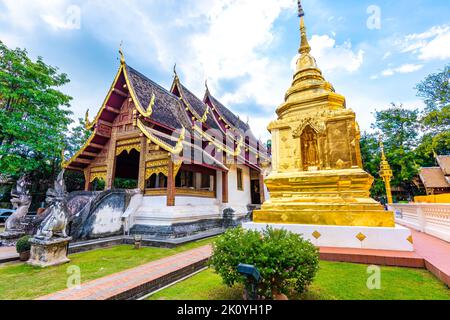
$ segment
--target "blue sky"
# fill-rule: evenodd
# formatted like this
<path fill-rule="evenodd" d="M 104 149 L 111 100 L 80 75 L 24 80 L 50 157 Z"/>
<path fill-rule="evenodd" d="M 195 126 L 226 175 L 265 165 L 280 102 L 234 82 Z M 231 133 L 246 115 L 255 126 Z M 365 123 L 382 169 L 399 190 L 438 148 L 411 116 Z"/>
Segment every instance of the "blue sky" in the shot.
<path fill-rule="evenodd" d="M 119 65 L 117 49 L 122 40 L 127 63 L 167 88 L 172 83 L 172 67 L 175 62 L 181 79 L 198 97 L 203 98 L 205 78 L 212 92 L 243 119 L 247 119 L 256 135 L 266 139 L 270 136 L 265 128 L 275 116 L 275 108 L 283 102 L 284 94 L 290 85 L 293 73 L 292 67 L 299 44 L 298 20 L 295 0 L 78 0 L 0 0 L 0 39 L 9 46 L 26 48 L 32 57 L 42 56 L 47 63 L 56 66 L 69 75 L 71 83 L 62 89 L 74 98 L 72 108 L 75 118 L 83 116 L 88 107 L 92 112 L 100 107 Z M 446 0 L 303 0 L 309 36 L 314 55 L 327 80 L 332 82 L 336 90 L 347 97 L 347 107 L 353 109 L 363 130 L 368 130 L 373 119 L 372 112 L 388 107 L 390 102 L 402 103 L 408 108 L 423 107 L 413 87 L 427 75 L 443 68 L 450 60 L 450 3 Z"/>

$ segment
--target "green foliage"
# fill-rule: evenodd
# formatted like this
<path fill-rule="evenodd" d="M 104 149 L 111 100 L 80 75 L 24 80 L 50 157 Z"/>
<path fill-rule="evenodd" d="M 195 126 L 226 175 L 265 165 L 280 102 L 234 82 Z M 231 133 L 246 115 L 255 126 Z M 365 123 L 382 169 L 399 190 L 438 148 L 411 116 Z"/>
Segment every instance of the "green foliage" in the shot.
<path fill-rule="evenodd" d="M 238 283 L 245 284 L 246 279 L 237 272 L 237 266 L 241 263 L 253 265 L 257 267 L 261 274 L 262 279 L 258 289 L 259 295 L 266 297 L 272 297 L 273 292 L 278 292 L 286 294 L 292 289 L 299 293 L 304 292 L 318 271 L 319 257 L 318 250 L 308 241 L 303 240 L 300 236 L 285 230 L 276 230 L 269 227 L 261 233 L 256 231 L 247 231 L 241 228 L 230 229 L 213 243 L 213 253 L 210 263 L 223 279 L 224 283 L 230 287 Z"/>
<path fill-rule="evenodd" d="M 114 187 L 117 189 L 134 189 L 138 187 L 138 180 L 119 178 L 115 178 L 114 183 Z"/>
<path fill-rule="evenodd" d="M 78 121 L 78 125 L 73 128 L 67 138 L 65 151 L 69 154 L 69 158 L 70 157 L 74 156 L 86 142 L 88 140 L 92 133 L 91 131 L 86 129 L 85 124 L 85 120 L 79 117 Z"/>
<path fill-rule="evenodd" d="M 57 68 L 45 64 L 41 56 L 35 61 L 29 60 L 26 50 L 18 49 L 12 50 L 8 48 L 0 41 L 0 172 L 5 175 L 16 178 L 24 174 L 28 174 L 36 189 L 45 189 L 52 183 L 61 163 L 61 151 L 64 147 L 69 124 L 73 121 L 70 118 L 71 112 L 67 109 L 72 98 L 62 93 L 58 88 L 70 82 L 66 74 L 58 72 Z M 35 190 L 40 193 L 43 190 Z"/>
<path fill-rule="evenodd" d="M 375 130 L 383 134 L 386 155 L 395 175 L 391 183 L 393 187 L 399 187 L 406 191 L 410 197 L 421 193 L 413 182 L 417 177 L 420 167 L 436 166 L 435 155 L 450 155 L 450 85 L 449 80 L 450 66 L 447 66 L 442 72 L 430 75 L 416 87 L 418 91 L 418 96 L 424 99 L 427 108 L 420 113 L 418 109 L 408 110 L 399 105 L 392 104 L 389 109 L 375 112 L 376 122 L 371 126 Z M 375 182 L 371 191 L 375 198 L 384 197 L 385 192 L 383 183 L 378 174 L 380 162 L 380 149 L 376 141 L 377 137 L 373 134 L 364 134 L 361 140 L 361 148 L 365 169 L 375 177 Z"/>
<path fill-rule="evenodd" d="M 34 299 L 38 297 L 59 291 L 67 288 L 67 268 L 71 266 L 78 266 L 82 271 L 82 281 L 83 283 L 142 265 L 146 263 L 164 258 L 173 255 L 203 246 L 211 243 L 212 239 L 207 239 L 179 246 L 175 248 L 144 248 L 135 251 L 132 245 L 122 245 L 110 248 L 106 248 L 70 255 L 70 263 L 45 269 L 33 267 L 26 264 L 0 265 L 0 300 L 21 300 Z"/>
<path fill-rule="evenodd" d="M 416 193 L 417 189 L 412 181 L 417 176 L 420 166 L 417 164 L 415 150 L 418 144 L 417 138 L 420 129 L 419 116 L 419 110 L 410 110 L 406 109 L 401 105 L 392 104 L 390 108 L 382 111 L 375 111 L 375 123 L 371 126 L 375 130 L 383 133 L 383 141 L 385 145 L 385 153 L 388 160 L 394 173 L 391 185 L 400 187 L 407 191 L 411 195 Z M 362 149 L 366 149 L 366 155 L 372 153 L 378 154 L 377 159 L 377 172 L 380 167 L 380 151 L 379 147 L 375 145 L 374 140 L 377 136 L 373 135 L 367 141 L 363 141 Z M 385 193 L 384 186 L 382 187 L 379 179 L 371 193 L 376 193 L 380 196 Z M 375 169 L 375 163 L 369 161 L 368 166 L 371 173 L 377 177 L 378 175 L 373 172 Z"/>
<path fill-rule="evenodd" d="M 291 294 L 287 296 L 292 300 L 413 300 L 450 300 L 450 294 L 448 288 L 427 270 L 390 267 L 381 267 L 382 287 L 378 290 L 372 290 L 367 287 L 367 271 L 368 265 L 320 261 L 320 270 L 306 293 L 299 295 Z M 224 285 L 220 276 L 209 269 L 175 285 L 158 292 L 148 298 L 151 300 L 237 300 L 242 299 L 242 285 L 231 288 Z"/>
<path fill-rule="evenodd" d="M 31 250 L 31 244 L 29 241 L 31 238 L 31 236 L 24 236 L 17 241 L 16 246 L 16 251 L 19 253 L 27 252 Z"/>
<path fill-rule="evenodd" d="M 450 65 L 447 65 L 441 72 L 429 75 L 426 79 L 416 86 L 418 92 L 418 96 L 422 98 L 426 104 L 427 108 L 426 112 L 429 113 L 432 111 L 437 111 L 441 110 L 445 107 L 448 107 L 450 103 L 450 84 L 449 80 L 450 76 Z"/>
<path fill-rule="evenodd" d="M 378 137 L 374 134 L 363 133 L 361 137 L 361 152 L 362 158 L 364 165 L 364 169 L 372 175 L 375 179 L 371 190 L 371 196 L 377 200 L 381 201 L 385 194 L 385 186 L 383 181 L 379 174 L 381 158 Z M 387 200 L 382 201 L 387 203 Z"/>
<path fill-rule="evenodd" d="M 430 160 L 434 158 L 434 153 L 441 154 L 450 154 L 450 69 L 450 65 L 447 65 L 442 72 L 430 75 L 416 87 L 418 91 L 418 96 L 423 98 L 426 105 L 427 106 L 422 116 L 421 122 L 424 133 L 421 143 L 419 155 L 424 162 L 430 163 Z"/>

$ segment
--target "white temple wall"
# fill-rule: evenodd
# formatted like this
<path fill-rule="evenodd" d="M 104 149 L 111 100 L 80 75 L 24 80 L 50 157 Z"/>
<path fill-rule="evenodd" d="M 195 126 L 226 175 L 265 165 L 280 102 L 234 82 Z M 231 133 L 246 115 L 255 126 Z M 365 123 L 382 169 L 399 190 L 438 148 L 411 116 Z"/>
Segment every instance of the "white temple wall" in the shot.
<path fill-rule="evenodd" d="M 228 174 L 228 185 L 229 203 L 224 205 L 227 207 L 232 207 L 239 215 L 247 214 L 247 205 L 251 204 L 251 185 L 250 168 L 243 165 L 233 165 L 230 170 Z M 238 190 L 237 177 L 237 168 L 242 169 L 243 179 L 243 190 Z"/>

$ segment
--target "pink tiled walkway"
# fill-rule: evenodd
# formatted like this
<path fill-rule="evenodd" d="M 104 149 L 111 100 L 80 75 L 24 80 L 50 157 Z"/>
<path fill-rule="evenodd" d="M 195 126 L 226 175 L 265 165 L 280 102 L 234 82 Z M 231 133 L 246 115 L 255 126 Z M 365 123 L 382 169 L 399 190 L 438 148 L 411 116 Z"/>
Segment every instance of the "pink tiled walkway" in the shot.
<path fill-rule="evenodd" d="M 39 300 L 106 300 L 116 296 L 128 290 L 137 288 L 144 284 L 167 275 L 188 266 L 201 261 L 210 257 L 211 253 L 211 246 L 205 246 L 168 257 L 131 269 L 108 276 L 82 284 L 80 289 L 68 289 L 46 296 L 39 298 Z"/>
<path fill-rule="evenodd" d="M 412 229 L 415 250 L 418 255 L 424 258 L 426 265 L 427 269 L 437 276 L 441 280 L 450 286 L 450 243 L 426 234 L 413 230 Z"/>

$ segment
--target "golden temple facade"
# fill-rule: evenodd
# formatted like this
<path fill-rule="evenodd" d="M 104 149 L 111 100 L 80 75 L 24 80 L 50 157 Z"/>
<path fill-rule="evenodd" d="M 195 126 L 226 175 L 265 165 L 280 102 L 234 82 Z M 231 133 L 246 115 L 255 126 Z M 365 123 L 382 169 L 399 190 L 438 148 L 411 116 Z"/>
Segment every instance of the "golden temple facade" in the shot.
<path fill-rule="evenodd" d="M 385 211 L 382 205 L 370 198 L 370 189 L 374 180 L 372 176 L 363 170 L 360 147 L 360 131 L 353 111 L 346 108 L 345 97 L 335 92 L 333 86 L 325 80 L 312 55 L 307 36 L 303 11 L 301 9 L 300 16 L 301 44 L 293 82 L 286 94 L 284 103 L 276 109 L 278 119 L 269 124 L 268 130 L 272 133 L 272 171 L 265 181 L 270 193 L 270 199 L 263 204 L 261 210 L 254 212 L 254 223 L 272 223 L 318 225 L 381 227 L 395 227 L 393 212 Z"/>

